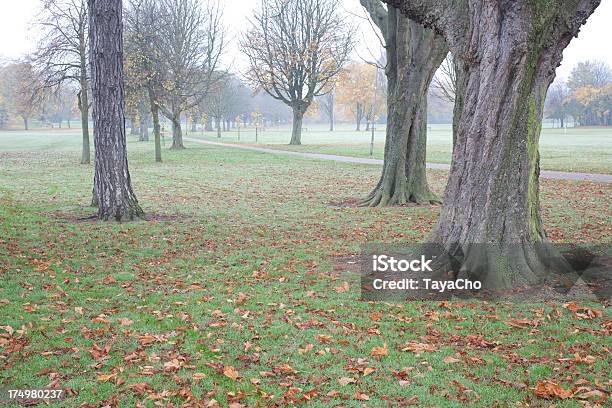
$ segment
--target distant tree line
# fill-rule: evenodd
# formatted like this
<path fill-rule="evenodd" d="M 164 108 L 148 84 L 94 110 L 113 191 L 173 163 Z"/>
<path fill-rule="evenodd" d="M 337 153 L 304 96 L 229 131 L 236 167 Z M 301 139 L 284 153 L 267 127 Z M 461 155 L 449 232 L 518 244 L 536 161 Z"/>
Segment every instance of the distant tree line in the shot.
<path fill-rule="evenodd" d="M 556 121 L 560 127 L 566 126 L 567 119 L 572 118 L 575 125 L 582 126 L 612 126 L 612 70 L 609 65 L 601 61 L 585 61 L 577 64 L 572 71 L 568 79 L 556 81 L 550 88 L 546 102 L 546 116 Z"/>

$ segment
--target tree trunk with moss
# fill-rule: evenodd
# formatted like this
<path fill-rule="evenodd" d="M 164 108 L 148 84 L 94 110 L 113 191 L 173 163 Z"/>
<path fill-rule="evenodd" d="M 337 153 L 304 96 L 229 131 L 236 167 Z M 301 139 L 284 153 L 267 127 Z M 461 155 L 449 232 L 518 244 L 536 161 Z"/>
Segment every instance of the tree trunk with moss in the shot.
<path fill-rule="evenodd" d="M 400 14 L 393 6 L 385 10 L 379 0 L 361 0 L 382 32 L 386 40 L 388 92 L 387 102 L 388 110 L 386 140 L 382 175 L 376 187 L 361 204 L 365 206 L 375 206 L 398 205 L 409 203 L 426 204 L 440 202 L 427 183 L 426 172 L 427 92 L 434 74 L 448 52 L 444 39 L 430 30 Z"/>
<path fill-rule="evenodd" d="M 90 14 L 89 19 L 90 59 L 92 84 L 95 160 L 94 193 L 97 197 L 98 211 L 98 219 L 105 220 L 128 221 L 145 216 L 132 189 L 128 164 L 125 129 L 124 102 L 122 32 L 122 0 L 88 0 Z"/>
<path fill-rule="evenodd" d="M 464 71 L 463 96 L 457 122 L 456 142 L 440 220 L 432 239 L 454 253 L 462 252 L 463 266 L 458 276 L 481 280 L 485 288 L 507 288 L 540 282 L 553 268 L 566 266 L 558 252 L 547 244 L 539 206 L 539 160 L 538 145 L 545 97 L 565 48 L 597 6 L 600 0 L 519 0 L 511 2 L 480 0 L 465 0 L 458 3 L 454 0 L 386 0 L 408 16 L 443 33 L 456 59 L 460 60 Z"/>

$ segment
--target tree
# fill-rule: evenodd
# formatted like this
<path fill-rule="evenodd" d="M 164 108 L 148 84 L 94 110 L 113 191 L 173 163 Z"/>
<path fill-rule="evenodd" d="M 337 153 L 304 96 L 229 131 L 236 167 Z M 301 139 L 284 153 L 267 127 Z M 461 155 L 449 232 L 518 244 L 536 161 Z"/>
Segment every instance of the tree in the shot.
<path fill-rule="evenodd" d="M 356 131 L 361 130 L 361 122 L 368 116 L 374 105 L 375 92 L 379 92 L 378 99 L 382 94 L 381 89 L 375 85 L 377 78 L 377 69 L 374 65 L 363 63 L 352 62 L 346 66 L 340 75 L 337 82 L 337 101 L 339 105 L 344 107 L 348 114 L 353 116 L 356 124 Z M 379 104 L 378 109 L 383 105 Z"/>
<path fill-rule="evenodd" d="M 452 0 L 385 0 L 410 17 L 443 34 L 455 58 L 459 60 L 465 75 L 458 87 L 463 98 L 459 102 L 456 142 L 441 216 L 432 237 L 433 242 L 440 244 L 454 255 L 462 255 L 464 268 L 454 277 L 468 277 L 481 280 L 483 287 L 496 288 L 541 282 L 544 272 L 549 272 L 552 265 L 563 266 L 559 252 L 547 245 L 539 204 L 539 161 L 538 144 L 546 92 L 555 75 L 555 69 L 562 59 L 562 52 L 598 5 L 600 0 L 554 0 L 546 1 L 518 0 L 510 2 L 498 0 L 470 0 L 459 2 Z M 490 244 L 487 252 L 478 244 Z"/>
<path fill-rule="evenodd" d="M 295 145 L 301 144 L 302 119 L 305 113 L 315 97 L 321 96 L 330 91 L 329 85 L 347 61 L 353 46 L 351 27 L 347 26 L 337 11 L 340 7 L 339 0 L 261 0 L 260 7 L 251 21 L 251 27 L 242 40 L 241 47 L 249 61 L 248 77 L 255 86 L 262 89 L 274 98 L 288 105 L 293 110 L 293 126 L 290 144 Z"/>
<path fill-rule="evenodd" d="M 229 73 L 218 73 L 221 79 L 216 82 L 209 96 L 202 103 L 202 108 L 204 113 L 214 119 L 218 137 L 220 138 L 222 129 L 227 131 L 227 122 L 233 120 L 237 115 L 246 113 L 241 106 L 246 106 L 245 101 L 248 97 L 247 90 L 237 77 Z"/>
<path fill-rule="evenodd" d="M 561 128 L 565 127 L 565 119 L 568 114 L 568 106 L 569 90 L 563 81 L 558 81 L 551 86 L 547 94 L 545 105 L 545 111 L 548 117 L 558 120 Z"/>
<path fill-rule="evenodd" d="M 91 80 L 93 103 L 94 143 L 96 152 L 95 161 L 94 190 L 98 205 L 98 219 L 105 220 L 127 221 L 145 217 L 132 188 L 128 164 L 125 128 L 123 70 L 123 53 L 122 0 L 88 0 L 89 8 L 89 35 Z"/>
<path fill-rule="evenodd" d="M 589 86 L 597 88 L 603 87 L 611 83 L 612 83 L 612 69 L 609 65 L 602 61 L 588 61 L 580 62 L 572 69 L 566 85 L 572 92 L 580 88 Z"/>
<path fill-rule="evenodd" d="M 319 98 L 319 104 L 322 111 L 329 121 L 329 126 L 330 124 L 329 130 L 334 132 L 335 116 L 335 89 L 332 89 L 329 93 Z"/>
<path fill-rule="evenodd" d="M 148 99 L 148 104 L 150 111 L 153 128 L 155 151 L 155 162 L 162 162 L 161 143 L 161 128 L 159 118 L 159 103 L 161 92 L 162 75 L 159 62 L 163 58 L 163 51 L 155 46 L 158 33 L 159 16 L 159 7 L 156 0 L 130 0 L 125 15 L 125 22 L 126 36 L 125 40 L 126 52 L 124 63 L 127 69 L 126 82 L 136 92 L 141 93 L 140 97 Z"/>
<path fill-rule="evenodd" d="M 199 0 L 158 0 L 159 5 L 156 32 L 152 39 L 156 48 L 162 53 L 155 60 L 155 67 L 158 72 L 160 88 L 155 92 L 156 104 L 162 113 L 172 122 L 173 136 L 172 149 L 184 149 L 181 124 L 181 114 L 194 108 L 209 94 L 210 90 L 220 78 L 217 74 L 221 56 L 225 46 L 225 34 L 222 22 L 222 13 L 219 3 L 209 0 L 203 5 Z"/>
<path fill-rule="evenodd" d="M 360 0 L 382 34 L 387 54 L 386 61 L 388 118 L 383 170 L 377 185 L 361 204 L 368 206 L 384 206 L 412 202 L 420 204 L 440 202 L 428 186 L 426 174 L 427 92 L 433 76 L 448 52 L 444 39 L 433 31 L 402 15 L 392 5 L 385 8 L 381 0 Z"/>
<path fill-rule="evenodd" d="M 15 63 L 4 68 L 2 82 L 4 83 L 3 90 L 4 98 L 8 112 L 13 115 L 21 118 L 25 130 L 29 129 L 29 119 L 40 111 L 43 93 L 34 91 L 40 86 L 39 76 L 30 63 Z"/>
<path fill-rule="evenodd" d="M 431 86 L 438 97 L 451 103 L 455 103 L 455 96 L 457 92 L 456 88 L 457 82 L 457 75 L 456 64 L 451 52 L 446 57 L 438 69 L 438 70 L 434 76 Z"/>
<path fill-rule="evenodd" d="M 81 114 L 82 138 L 82 149 L 81 164 L 90 164 L 89 112 L 88 45 L 88 9 L 86 0 L 43 0 L 43 13 L 42 13 L 39 20 L 43 35 L 39 43 L 37 51 L 33 57 L 32 62 L 43 78 L 42 82 L 44 88 L 55 88 L 67 82 L 73 82 L 79 84 L 78 103 Z"/>

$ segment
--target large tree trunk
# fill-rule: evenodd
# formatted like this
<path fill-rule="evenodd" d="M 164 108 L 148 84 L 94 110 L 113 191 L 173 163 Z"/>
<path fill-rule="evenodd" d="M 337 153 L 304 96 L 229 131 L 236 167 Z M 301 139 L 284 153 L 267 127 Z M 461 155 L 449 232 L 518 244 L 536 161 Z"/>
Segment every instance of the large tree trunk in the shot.
<path fill-rule="evenodd" d="M 456 142 L 440 220 L 433 236 L 433 241 L 442 245 L 454 254 L 462 254 L 463 264 L 458 277 L 482 280 L 483 288 L 508 288 L 540 282 L 553 269 L 569 267 L 555 250 L 547 244 L 539 208 L 539 160 L 538 145 L 545 97 L 562 57 L 562 52 L 600 0 L 580 0 L 569 2 L 537 2 L 526 0 L 508 2 L 472 0 L 469 8 L 456 7 L 445 1 L 428 1 L 388 0 L 412 17 L 431 25 L 444 34 L 455 57 L 461 60 L 466 75 L 463 101 L 457 125 Z"/>
<path fill-rule="evenodd" d="M 94 191 L 97 197 L 99 219 L 125 221 L 142 218 L 144 214 L 132 189 L 128 164 L 125 129 L 124 102 L 122 24 L 122 0 L 88 0 L 90 14 L 89 20 L 90 59 L 92 83 L 95 161 Z"/>
<path fill-rule="evenodd" d="M 292 106 L 293 116 L 292 133 L 289 145 L 301 145 L 301 138 L 303 119 L 304 114 L 305 110 L 301 105 Z"/>
<path fill-rule="evenodd" d="M 159 118 L 159 107 L 156 101 L 153 90 L 150 85 L 148 89 L 149 100 L 153 125 L 154 138 L 155 150 L 155 162 L 162 162 L 161 145 L 161 132 Z"/>
<path fill-rule="evenodd" d="M 180 116 L 181 112 L 174 111 L 171 118 L 172 126 L 172 131 L 173 141 L 171 149 L 184 149 L 182 130 L 181 120 Z"/>
<path fill-rule="evenodd" d="M 388 101 L 388 116 L 383 171 L 377 186 L 361 204 L 367 206 L 401 205 L 411 202 L 419 204 L 439 203 L 440 201 L 430 189 L 426 177 L 427 90 L 435 72 L 447 54 L 447 47 L 443 38 L 397 12 L 394 7 L 389 6 L 388 10 L 386 44 L 387 55 Z"/>

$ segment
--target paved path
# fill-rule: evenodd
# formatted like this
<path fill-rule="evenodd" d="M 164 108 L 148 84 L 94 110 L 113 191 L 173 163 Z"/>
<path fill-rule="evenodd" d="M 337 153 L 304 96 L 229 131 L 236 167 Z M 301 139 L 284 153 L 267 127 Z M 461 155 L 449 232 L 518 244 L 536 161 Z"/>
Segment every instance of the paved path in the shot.
<path fill-rule="evenodd" d="M 328 154 L 301 152 L 267 148 L 236 144 L 232 143 L 225 143 L 185 137 L 184 140 L 192 142 L 216 146 L 241 149 L 266 153 L 296 156 L 306 158 L 351 163 L 377 165 L 382 165 L 384 160 L 365 158 L 344 156 Z M 548 179 L 561 179 L 566 180 L 589 181 L 604 183 L 612 183 L 612 175 L 593 173 L 565 172 L 557 171 L 541 171 L 541 177 Z M 449 164 L 431 163 L 427 163 L 427 168 L 435 169 L 450 170 Z"/>

